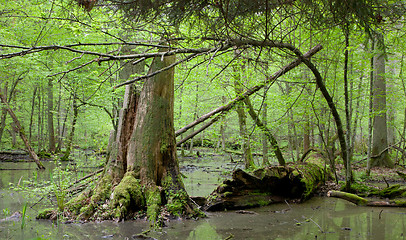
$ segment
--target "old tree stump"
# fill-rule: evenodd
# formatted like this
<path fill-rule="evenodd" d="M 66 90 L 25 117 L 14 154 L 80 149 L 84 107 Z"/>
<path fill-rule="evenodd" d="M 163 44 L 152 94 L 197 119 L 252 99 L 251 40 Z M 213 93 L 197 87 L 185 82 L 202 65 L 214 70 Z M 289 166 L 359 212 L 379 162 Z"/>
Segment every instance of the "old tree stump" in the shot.
<path fill-rule="evenodd" d="M 309 199 L 326 178 L 326 174 L 324 170 L 321 166 L 310 163 L 287 166 L 274 166 L 262 168 L 250 173 L 238 169 L 233 172 L 232 179 L 227 179 L 209 196 L 203 209 L 207 211 L 216 211 L 234 209 L 243 209 L 268 205 L 274 203 L 286 200 L 296 200 L 303 201 Z"/>

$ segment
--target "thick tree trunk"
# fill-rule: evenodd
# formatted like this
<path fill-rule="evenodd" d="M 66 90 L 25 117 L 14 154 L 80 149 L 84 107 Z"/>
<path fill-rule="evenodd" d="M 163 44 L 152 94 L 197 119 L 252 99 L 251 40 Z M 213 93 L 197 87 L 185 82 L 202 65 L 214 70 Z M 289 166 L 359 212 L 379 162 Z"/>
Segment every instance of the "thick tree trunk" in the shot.
<path fill-rule="evenodd" d="M 6 109 L 11 117 L 12 118 L 17 130 L 27 149 L 27 150 L 36 163 L 39 169 L 45 169 L 44 165 L 42 164 L 34 150 L 32 148 L 26 136 L 25 135 L 24 130 L 13 111 L 12 110 L 6 100 L 5 96 L 0 92 L 0 99 Z"/>
<path fill-rule="evenodd" d="M 386 83 L 384 73 L 385 75 L 385 60 L 384 39 L 383 35 L 379 33 L 375 33 L 375 48 L 378 52 L 374 57 L 374 69 L 373 100 L 373 108 L 375 114 L 373 124 L 373 137 L 372 148 L 371 167 L 378 166 L 382 166 L 393 167 L 393 164 L 389 157 L 388 151 L 385 151 L 381 154 L 383 150 L 387 149 L 388 145 L 387 133 L 388 129 L 387 127 L 386 106 Z"/>
<path fill-rule="evenodd" d="M 161 215 L 163 206 L 171 215 L 193 215 L 201 213 L 194 206 L 184 188 L 179 169 L 176 153 L 175 135 L 173 121 L 174 79 L 174 68 L 162 72 L 146 80 L 141 93 L 137 93 L 131 87 L 127 87 L 123 108 L 120 113 L 120 117 L 116 137 L 116 146 L 113 146 L 109 162 L 106 167 L 103 175 L 95 190 L 89 193 L 84 193 L 71 201 L 68 205 L 68 210 L 83 218 L 106 219 L 130 219 L 137 216 L 139 211 L 145 212 L 149 220 L 154 224 L 160 224 L 162 220 Z M 172 64 L 175 60 L 175 56 L 156 57 L 152 63 L 150 72 L 155 72 Z M 99 202 L 106 203 L 101 208 Z"/>

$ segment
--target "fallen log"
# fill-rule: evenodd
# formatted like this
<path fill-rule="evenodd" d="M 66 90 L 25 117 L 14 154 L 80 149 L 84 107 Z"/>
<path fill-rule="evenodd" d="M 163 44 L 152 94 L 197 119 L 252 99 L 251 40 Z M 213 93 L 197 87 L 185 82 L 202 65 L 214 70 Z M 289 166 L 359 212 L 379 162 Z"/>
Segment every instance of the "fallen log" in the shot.
<path fill-rule="evenodd" d="M 326 173 L 322 167 L 312 163 L 287 166 L 272 166 L 259 169 L 251 173 L 246 172 L 240 169 L 234 171 L 231 179 L 226 180 L 208 197 L 203 209 L 207 211 L 218 211 L 234 209 L 245 209 L 254 207 L 265 206 L 270 204 L 287 200 L 291 200 L 304 201 L 312 197 L 313 194 L 324 181 L 326 177 Z"/>
<path fill-rule="evenodd" d="M 364 198 L 361 197 L 350 193 L 338 191 L 329 191 L 327 194 L 328 197 L 333 197 L 343 199 L 353 203 L 359 206 L 383 207 L 406 207 L 406 200 L 404 199 L 391 200 L 379 201 L 375 201 Z"/>

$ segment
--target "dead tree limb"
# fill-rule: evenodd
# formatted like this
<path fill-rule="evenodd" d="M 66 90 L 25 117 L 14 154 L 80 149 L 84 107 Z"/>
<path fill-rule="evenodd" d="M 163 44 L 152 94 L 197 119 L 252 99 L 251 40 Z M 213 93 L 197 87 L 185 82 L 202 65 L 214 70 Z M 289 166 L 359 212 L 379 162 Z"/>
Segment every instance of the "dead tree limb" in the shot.
<path fill-rule="evenodd" d="M 406 205 L 406 200 L 398 200 L 378 201 L 373 201 L 357 196 L 357 195 L 345 192 L 337 191 L 329 191 L 327 194 L 328 197 L 332 197 L 339 198 L 346 200 L 360 206 L 382 207 L 405 207 Z"/>
<path fill-rule="evenodd" d="M 298 66 L 302 62 L 302 58 L 304 59 L 308 59 L 322 49 L 322 45 L 317 45 L 308 51 L 308 52 L 289 64 L 285 66 L 268 78 L 265 82 L 255 86 L 247 90 L 243 93 L 238 96 L 225 105 L 219 107 L 201 116 L 191 123 L 180 129 L 176 131 L 175 135 L 178 136 L 200 123 L 201 123 L 210 118 L 215 114 L 228 111 L 235 106 L 238 102 L 243 100 L 247 97 L 255 93 L 264 87 L 272 83 L 281 76 Z"/>
<path fill-rule="evenodd" d="M 274 152 L 277 158 L 279 165 L 284 166 L 286 165 L 286 162 L 279 147 L 278 143 L 276 139 L 270 131 L 262 122 L 259 118 L 254 109 L 249 99 L 250 98 L 245 98 L 244 101 L 245 104 L 248 108 L 248 112 L 251 117 L 259 128 L 263 131 L 271 144 Z"/>
<path fill-rule="evenodd" d="M 39 169 L 44 170 L 45 168 L 41 161 L 40 162 L 39 158 L 31 146 L 26 136 L 25 135 L 24 130 L 16 116 L 13 111 L 10 107 L 4 95 L 0 92 L 0 99 L 5 108 L 13 120 L 14 123 L 20 136 L 24 143 L 31 157 L 33 158 L 37 165 Z"/>

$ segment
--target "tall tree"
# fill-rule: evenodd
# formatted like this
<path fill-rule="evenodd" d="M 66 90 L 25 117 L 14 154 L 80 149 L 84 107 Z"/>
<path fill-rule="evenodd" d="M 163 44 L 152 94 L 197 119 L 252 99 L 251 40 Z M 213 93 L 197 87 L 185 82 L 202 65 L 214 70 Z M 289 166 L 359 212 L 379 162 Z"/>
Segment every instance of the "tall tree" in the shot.
<path fill-rule="evenodd" d="M 374 41 L 375 45 L 374 68 L 373 95 L 373 109 L 374 113 L 373 128 L 373 134 L 371 163 L 370 167 L 378 166 L 382 166 L 393 167 L 393 162 L 390 160 L 388 152 L 388 141 L 387 137 L 388 130 L 387 126 L 386 105 L 386 82 L 384 74 L 385 74 L 385 52 L 384 37 L 382 33 L 376 32 L 374 34 L 375 39 Z"/>
<path fill-rule="evenodd" d="M 48 114 L 47 113 L 48 118 L 48 122 L 47 120 L 48 126 L 48 148 L 49 152 L 55 152 L 56 148 L 55 134 L 54 131 L 54 123 L 53 110 L 54 112 L 53 105 L 53 85 L 52 78 L 49 78 L 48 80 L 48 84 L 47 89 L 48 93 L 47 106 L 48 106 L 47 110 Z"/>

